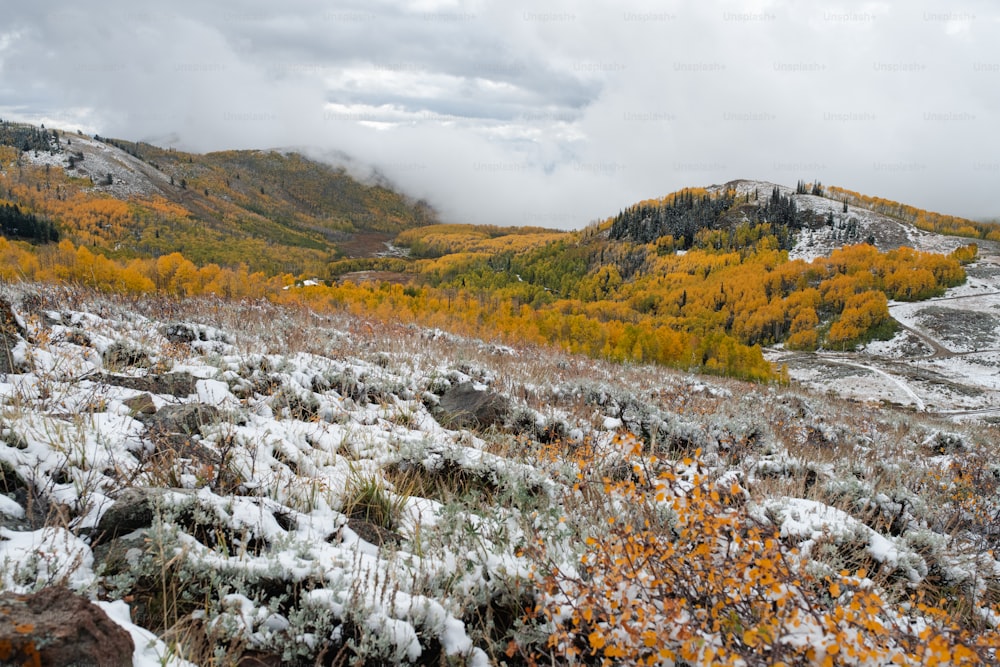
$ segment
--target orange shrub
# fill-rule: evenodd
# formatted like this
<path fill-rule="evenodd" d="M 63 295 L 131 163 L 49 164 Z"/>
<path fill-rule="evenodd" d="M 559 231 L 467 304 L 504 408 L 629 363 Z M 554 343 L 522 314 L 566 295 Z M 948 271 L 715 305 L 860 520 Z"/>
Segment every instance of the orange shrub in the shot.
<path fill-rule="evenodd" d="M 972 632 L 943 611 L 915 596 L 904 610 L 885 602 L 864 570 L 828 575 L 813 574 L 796 550 L 785 546 L 776 528 L 753 517 L 745 505 L 746 491 L 735 481 L 712 481 L 699 471 L 707 470 L 696 458 L 665 466 L 632 450 L 634 480 L 590 482 L 588 472 L 598 465 L 592 449 L 582 448 L 577 463 L 581 472 L 567 503 L 582 496 L 595 499 L 585 510 L 591 518 L 605 516 L 606 529 L 588 536 L 576 567 L 563 567 L 551 559 L 545 543 L 536 543 L 523 553 L 535 564 L 533 579 L 541 597 L 524 621 L 547 624 L 551 632 L 543 645 L 511 642 L 508 655 L 520 654 L 528 664 L 675 665 L 959 665 L 994 664 L 1000 636 L 995 630 Z M 918 611 L 924 621 L 912 624 L 909 617 Z"/>

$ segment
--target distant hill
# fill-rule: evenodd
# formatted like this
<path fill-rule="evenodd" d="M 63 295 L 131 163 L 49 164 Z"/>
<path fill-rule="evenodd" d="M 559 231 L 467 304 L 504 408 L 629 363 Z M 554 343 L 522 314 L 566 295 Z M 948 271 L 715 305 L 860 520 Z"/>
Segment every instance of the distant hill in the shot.
<path fill-rule="evenodd" d="M 741 223 L 766 223 L 772 226 L 782 249 L 789 251 L 790 257 L 810 259 L 829 255 L 833 250 L 847 245 L 866 243 L 882 250 L 909 247 L 927 251 L 948 252 L 969 241 L 963 239 L 1000 241 L 1000 226 L 927 211 L 885 199 L 864 195 L 843 188 L 799 181 L 795 188 L 765 181 L 741 179 L 702 188 L 687 188 L 664 197 L 639 202 L 608 220 L 611 238 L 648 242 L 671 236 L 680 250 L 696 244 L 696 235 L 700 233 L 703 239 L 713 233 L 734 231 Z"/>
<path fill-rule="evenodd" d="M 95 137 L 14 123 L 0 123 L 0 205 L 10 203 L 55 224 L 64 237 L 115 258 L 150 257 L 178 251 L 198 264 L 246 265 L 266 273 L 323 274 L 329 262 L 339 258 L 375 254 L 398 232 L 437 221 L 435 213 L 427 203 L 413 201 L 384 185 L 359 183 L 342 168 L 324 164 L 287 151 L 229 151 L 206 154 L 195 154 L 117 139 Z"/>
<path fill-rule="evenodd" d="M 231 151 L 198 155 L 123 141 L 7 124 L 0 133 L 10 145 L 0 148 L 0 207 L 10 219 L 4 276 L 80 282 L 111 291 L 239 295 L 298 301 L 318 310 L 348 308 L 387 320 L 408 321 L 504 342 L 546 344 L 604 359 L 645 362 L 763 381 L 786 380 L 785 372 L 765 359 L 763 348 L 846 351 L 892 337 L 899 327 L 889 312 L 889 302 L 926 300 L 962 283 L 979 247 L 1000 237 L 997 227 L 919 210 L 895 202 L 800 181 L 795 187 L 749 180 L 689 189 L 635 204 L 602 222 L 577 231 L 437 223 L 432 209 L 379 184 L 360 184 L 344 170 L 280 151 Z"/>

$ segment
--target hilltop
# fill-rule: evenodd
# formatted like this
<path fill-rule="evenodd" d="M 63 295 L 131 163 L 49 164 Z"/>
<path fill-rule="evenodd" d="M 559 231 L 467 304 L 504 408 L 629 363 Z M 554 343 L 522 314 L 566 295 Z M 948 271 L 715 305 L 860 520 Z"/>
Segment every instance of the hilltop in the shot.
<path fill-rule="evenodd" d="M 855 243 L 867 243 L 881 250 L 909 247 L 929 252 L 948 253 L 963 244 L 962 238 L 993 241 L 1000 240 L 1000 233 L 995 226 L 918 210 L 898 204 L 893 207 L 876 204 L 885 200 L 865 196 L 842 188 L 805 185 L 794 187 L 763 181 L 740 179 L 721 185 L 711 186 L 705 189 L 713 194 L 730 190 L 739 195 L 759 194 L 770 195 L 775 189 L 795 203 L 797 209 L 811 218 L 797 237 L 789 253 L 790 258 L 810 260 L 828 255 L 838 248 Z M 946 218 L 952 221 L 951 231 L 962 230 L 962 236 L 952 236 L 941 233 L 944 225 L 938 225 L 936 232 L 930 220 L 934 219 Z"/>

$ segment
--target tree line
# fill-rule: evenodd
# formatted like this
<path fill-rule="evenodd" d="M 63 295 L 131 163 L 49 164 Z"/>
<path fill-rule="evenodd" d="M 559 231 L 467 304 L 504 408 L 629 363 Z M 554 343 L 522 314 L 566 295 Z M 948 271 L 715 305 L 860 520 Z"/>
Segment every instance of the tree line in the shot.
<path fill-rule="evenodd" d="M 0 121 L 0 144 L 17 148 L 23 152 L 30 151 L 43 151 L 58 150 L 59 140 L 56 130 L 48 131 L 42 126 L 38 128 L 28 125 L 6 121 Z"/>
<path fill-rule="evenodd" d="M 811 217 L 799 213 L 792 197 L 781 193 L 778 187 L 774 187 L 769 197 L 761 199 L 756 191 L 739 196 L 732 190 L 726 190 L 713 197 L 710 193 L 697 194 L 689 188 L 659 201 L 642 202 L 622 211 L 612 220 L 609 233 L 612 240 L 627 240 L 641 244 L 651 243 L 669 237 L 672 249 L 688 250 L 696 244 L 699 233 L 708 230 L 731 230 L 743 222 L 769 223 L 782 249 L 790 249 L 794 243 L 796 232 L 811 222 Z"/>
<path fill-rule="evenodd" d="M 18 205 L 8 203 L 0 206 L 0 234 L 9 238 L 16 238 L 29 240 L 39 243 L 55 242 L 59 241 L 60 235 L 58 229 L 48 220 L 40 219 L 33 214 L 23 212 Z"/>

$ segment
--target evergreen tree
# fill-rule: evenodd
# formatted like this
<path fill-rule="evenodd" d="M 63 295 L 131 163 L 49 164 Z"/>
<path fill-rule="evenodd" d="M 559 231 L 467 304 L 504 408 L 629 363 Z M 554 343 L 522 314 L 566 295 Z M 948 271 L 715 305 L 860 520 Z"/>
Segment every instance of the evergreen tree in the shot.
<path fill-rule="evenodd" d="M 24 213 L 18 205 L 6 204 L 0 207 L 0 231 L 4 236 L 25 239 L 40 243 L 59 241 L 59 232 L 49 220 L 39 220 L 34 214 Z"/>

